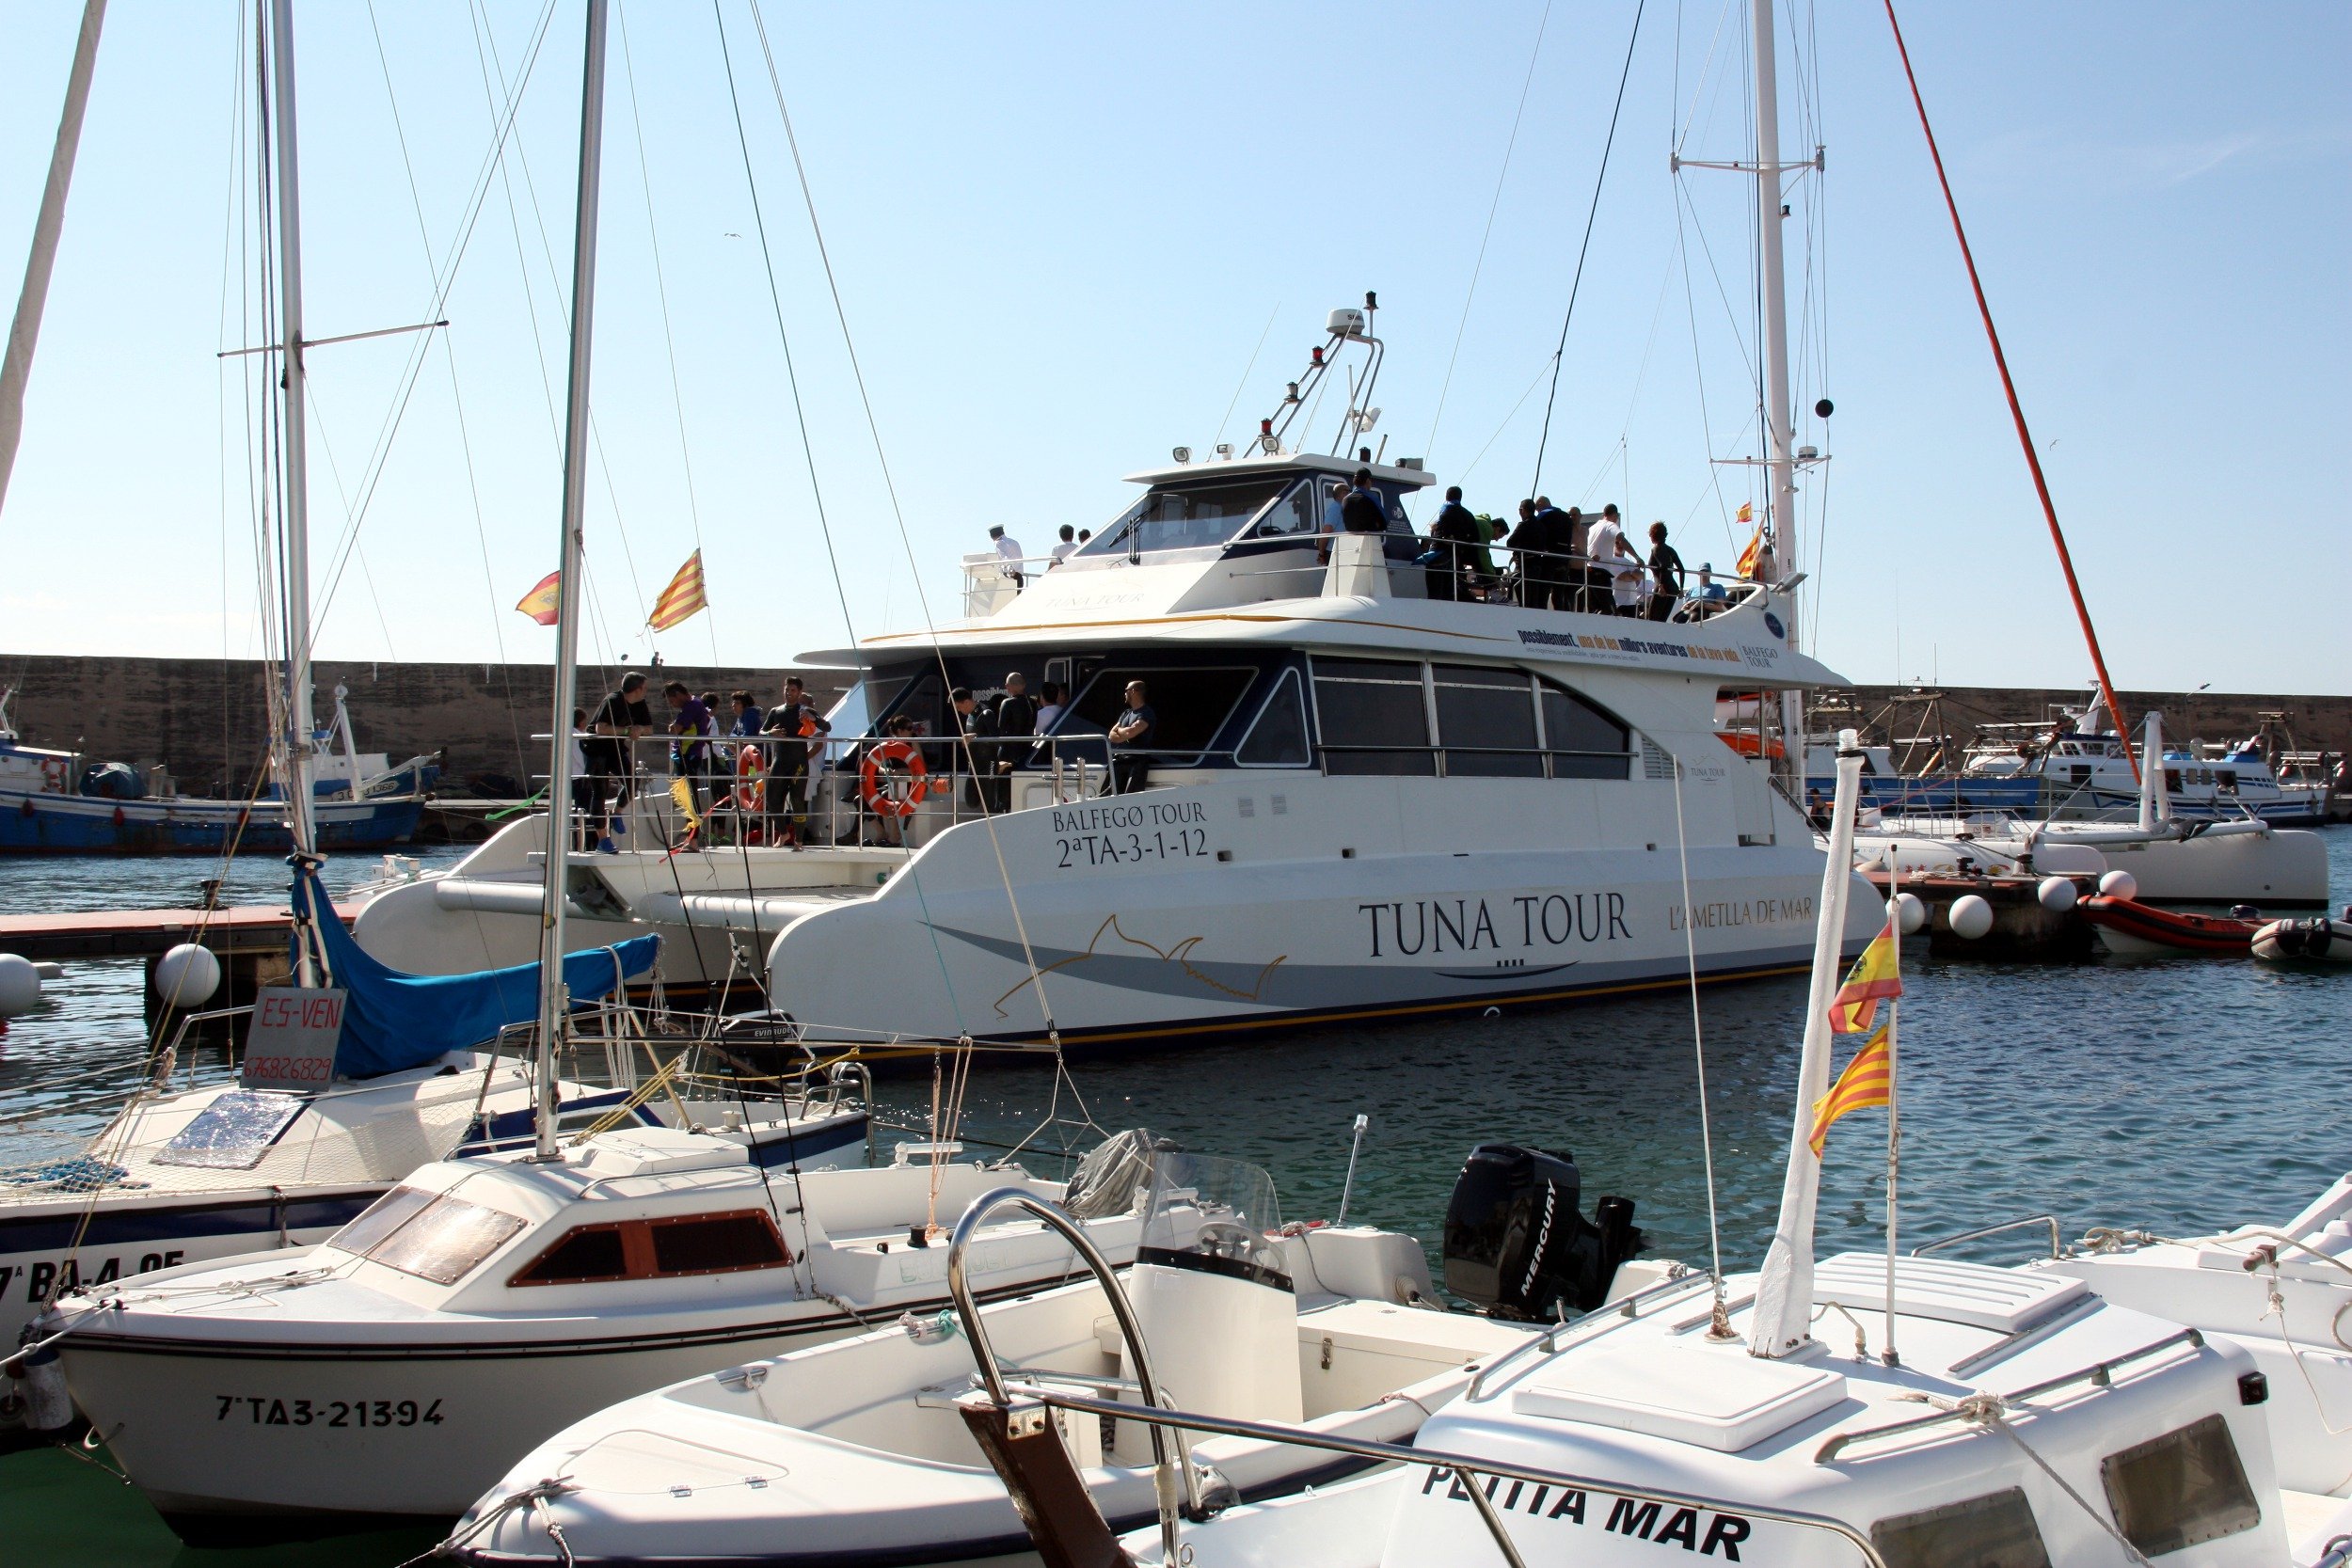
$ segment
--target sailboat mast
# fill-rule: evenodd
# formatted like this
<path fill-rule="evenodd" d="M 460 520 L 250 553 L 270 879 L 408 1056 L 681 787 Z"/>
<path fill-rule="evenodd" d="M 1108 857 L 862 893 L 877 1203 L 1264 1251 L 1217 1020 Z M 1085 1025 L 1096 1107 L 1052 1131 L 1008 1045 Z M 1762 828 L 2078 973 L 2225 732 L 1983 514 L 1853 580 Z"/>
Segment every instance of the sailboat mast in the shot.
<path fill-rule="evenodd" d="M 554 1044 L 570 1006 L 564 975 L 566 870 L 570 843 L 571 759 L 580 612 L 582 602 L 583 518 L 601 135 L 606 52 L 607 0 L 588 0 L 572 293 L 573 306 L 562 498 L 562 530 L 548 795 L 536 1067 L 535 1157 L 546 1162 L 560 1158 L 556 1143 L 557 1104 Z"/>
<path fill-rule="evenodd" d="M 23 406 L 62 226 L 105 8 L 105 0 L 87 0 L 69 78 L 67 90 L 20 297 L 0 369 L 0 506 L 4 504 L 23 426 Z"/>
<path fill-rule="evenodd" d="M 1752 0 L 1752 21 L 1758 227 L 1758 259 L 1764 353 L 1764 385 L 1772 576 L 1783 581 L 1797 569 L 1797 528 L 1782 226 L 1782 167 L 1780 163 L 1776 71 L 1776 40 L 1772 0 Z M 1803 784 L 1804 732 L 1802 690 L 1785 689 L 1780 694 L 1783 750 Z M 1798 648 L 1798 609 L 1793 591 L 1783 610 L 1790 649 Z"/>
<path fill-rule="evenodd" d="M 281 777 L 294 851 L 306 858 L 317 852 L 309 763 L 312 732 L 309 543 L 307 518 L 306 370 L 304 360 L 295 85 L 292 0 L 272 0 L 271 16 L 276 149 L 278 181 L 284 501 L 281 516 L 284 542 L 286 734 L 279 738 L 285 749 Z"/>

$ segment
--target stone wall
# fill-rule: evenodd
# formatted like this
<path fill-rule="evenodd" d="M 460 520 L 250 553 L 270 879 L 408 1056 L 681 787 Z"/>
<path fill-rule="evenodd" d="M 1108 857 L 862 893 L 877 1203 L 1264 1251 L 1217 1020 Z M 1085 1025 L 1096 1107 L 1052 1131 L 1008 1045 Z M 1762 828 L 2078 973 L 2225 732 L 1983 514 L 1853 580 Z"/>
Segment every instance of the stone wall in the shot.
<path fill-rule="evenodd" d="M 184 793 L 216 795 L 246 787 L 264 760 L 268 728 L 267 695 L 276 673 L 262 661 L 0 655 L 0 685 L 17 689 L 8 711 L 24 744 L 76 749 L 91 758 L 166 766 Z M 417 753 L 443 752 L 445 794 L 507 794 L 547 769 L 545 742 L 530 738 L 549 729 L 551 666 L 322 661 L 318 662 L 315 704 L 321 724 L 332 715 L 334 687 L 342 684 L 360 751 L 386 752 L 397 761 Z M 679 678 L 698 691 L 753 690 L 764 702 L 781 689 L 783 671 L 665 666 L 656 679 Z M 593 709 L 621 672 L 582 670 L 580 705 Z M 841 689 L 838 672 L 812 673 L 810 686 L 828 701 Z"/>
<path fill-rule="evenodd" d="M 0 655 L 0 685 L 17 688 L 8 711 L 26 744 L 71 748 L 98 758 L 167 766 L 186 792 L 215 794 L 247 784 L 262 760 L 270 669 L 258 661 Z M 545 770 L 544 745 L 529 738 L 547 730 L 551 673 L 548 666 L 321 661 L 316 683 L 321 718 L 332 713 L 332 688 L 343 683 L 360 747 L 400 759 L 420 752 L 444 752 L 445 793 L 464 794 L 526 781 Z M 2252 735 L 2265 713 L 2280 713 L 2301 748 L 2352 752 L 2352 697 L 2124 691 L 2118 696 L 2134 717 L 2153 706 L 2166 713 L 2168 736 L 2217 740 Z M 1944 688 L 1935 707 L 1947 731 L 1963 747 L 1984 721 L 2042 721 L 2055 704 L 2079 705 L 2082 690 Z M 1930 705 L 1909 688 L 1862 687 L 1841 695 L 1877 738 L 1905 738 L 1919 731 Z M 752 690 L 765 702 L 780 690 L 784 670 L 663 668 L 699 691 Z M 593 707 L 619 672 L 583 670 L 581 705 Z M 841 689 L 840 672 L 813 672 L 810 686 L 827 702 Z"/>

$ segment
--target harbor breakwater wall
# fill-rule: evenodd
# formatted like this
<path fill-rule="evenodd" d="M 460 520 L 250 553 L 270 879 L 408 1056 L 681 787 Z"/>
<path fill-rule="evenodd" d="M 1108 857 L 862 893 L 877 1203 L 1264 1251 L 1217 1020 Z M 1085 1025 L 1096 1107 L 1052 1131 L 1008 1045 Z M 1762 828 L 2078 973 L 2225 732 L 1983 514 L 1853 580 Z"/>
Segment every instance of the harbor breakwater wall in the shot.
<path fill-rule="evenodd" d="M 166 767 L 184 792 L 216 794 L 246 787 L 262 761 L 272 670 L 260 660 L 0 655 L 0 688 L 16 688 L 8 712 L 25 744 L 78 750 L 89 757 Z M 360 749 L 402 759 L 416 753 L 442 752 L 447 795 L 528 793 L 532 775 L 545 772 L 544 742 L 552 687 L 548 665 L 319 661 L 316 704 L 322 722 L 332 713 L 332 689 L 343 684 Z M 1861 722 L 1874 739 L 1906 740 L 1926 725 L 1965 747 L 1984 723 L 2042 721 L 2057 704 L 2080 705 L 2080 689 L 1941 688 L 1931 705 L 1915 687 L 1864 687 L 1818 693 L 1822 726 Z M 2280 695 L 2124 690 L 2118 697 L 2135 718 L 2153 706 L 2164 712 L 2169 737 L 2240 738 L 2257 732 L 2265 714 L 2280 714 L 2300 749 L 2352 752 L 2352 695 Z M 764 703 L 777 693 L 789 669 L 667 666 L 658 675 L 681 679 L 697 691 L 752 690 Z M 583 669 L 580 705 L 592 707 L 618 676 L 617 670 Z M 813 690 L 829 703 L 843 688 L 842 671 L 803 672 Z"/>

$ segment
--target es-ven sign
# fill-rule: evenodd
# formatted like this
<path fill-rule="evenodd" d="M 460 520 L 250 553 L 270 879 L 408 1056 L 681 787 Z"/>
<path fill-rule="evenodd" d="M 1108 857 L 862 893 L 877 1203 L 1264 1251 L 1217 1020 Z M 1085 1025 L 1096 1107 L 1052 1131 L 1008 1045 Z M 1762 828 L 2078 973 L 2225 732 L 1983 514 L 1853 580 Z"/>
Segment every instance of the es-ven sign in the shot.
<path fill-rule="evenodd" d="M 263 987 L 258 991 L 241 1074 L 241 1085 L 247 1089 L 299 1092 L 325 1088 L 331 1080 L 347 993 L 342 990 Z"/>

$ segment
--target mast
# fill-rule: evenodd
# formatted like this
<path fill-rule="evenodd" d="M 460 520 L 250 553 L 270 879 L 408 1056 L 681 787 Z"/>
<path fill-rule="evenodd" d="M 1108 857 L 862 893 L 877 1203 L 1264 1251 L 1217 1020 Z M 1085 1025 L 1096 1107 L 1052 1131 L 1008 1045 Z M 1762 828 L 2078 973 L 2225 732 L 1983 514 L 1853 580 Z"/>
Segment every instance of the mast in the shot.
<path fill-rule="evenodd" d="M 555 1042 L 570 1006 L 564 974 L 566 872 L 570 842 L 571 741 L 577 686 L 577 655 L 582 579 L 584 499 L 600 150 L 606 49 L 607 0 L 588 0 L 572 294 L 573 303 L 562 497 L 562 527 L 548 800 L 537 1037 L 534 1158 L 558 1161 Z"/>
<path fill-rule="evenodd" d="M 313 806 L 309 762 L 312 730 L 309 544 L 307 519 L 307 449 L 294 56 L 291 0 L 272 0 L 271 20 L 280 242 L 281 382 L 283 404 L 285 633 L 286 735 L 279 738 L 285 749 L 281 775 L 294 852 L 306 859 L 316 855 Z"/>
<path fill-rule="evenodd" d="M 23 287 L 0 370 L 0 506 L 5 499 L 22 434 L 23 405 L 57 246 L 105 9 L 105 0 L 87 0 L 50 166 L 39 212 Z"/>
<path fill-rule="evenodd" d="M 1776 42 L 1772 0 L 1752 0 L 1752 20 L 1758 214 L 1758 261 L 1762 315 L 1771 573 L 1774 580 L 1784 580 L 1797 569 L 1797 527 L 1782 228 L 1782 195 L 1776 78 Z M 1784 689 L 1780 695 L 1783 751 L 1801 785 L 1804 773 L 1804 694 L 1800 689 Z M 1790 651 L 1798 650 L 1798 606 L 1793 589 L 1784 609 Z"/>
<path fill-rule="evenodd" d="M 1814 1248 L 1820 1164 L 1809 1143 L 1816 1104 L 1829 1091 L 1831 1049 L 1830 1005 L 1837 990 L 1848 888 L 1851 879 L 1854 819 L 1863 759 L 1856 731 L 1840 732 L 1830 840 L 1817 908 L 1816 943 L 1808 990 L 1791 1136 L 1778 1223 L 1758 1282 L 1752 1317 L 1750 1354 L 1766 1358 L 1783 1358 L 1808 1343 L 1814 1288 Z"/>

